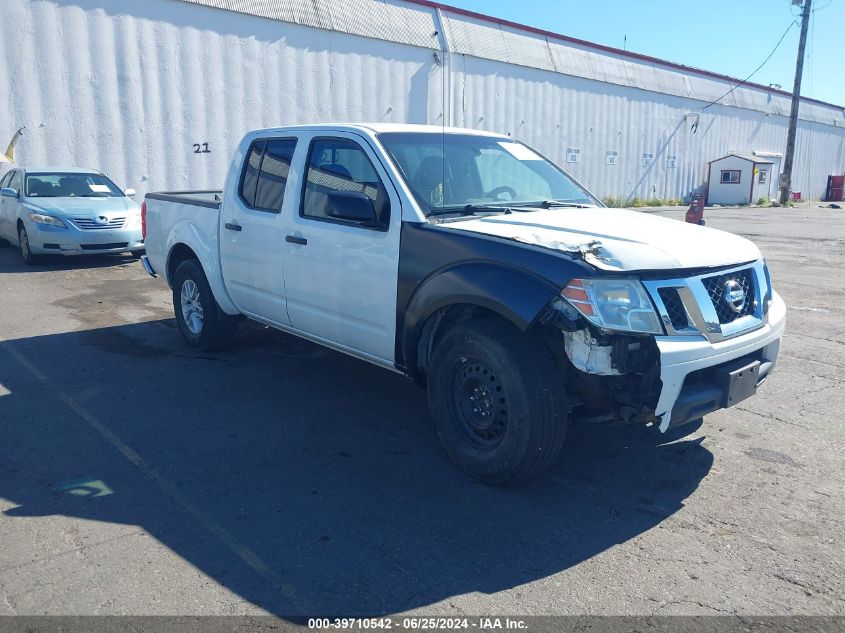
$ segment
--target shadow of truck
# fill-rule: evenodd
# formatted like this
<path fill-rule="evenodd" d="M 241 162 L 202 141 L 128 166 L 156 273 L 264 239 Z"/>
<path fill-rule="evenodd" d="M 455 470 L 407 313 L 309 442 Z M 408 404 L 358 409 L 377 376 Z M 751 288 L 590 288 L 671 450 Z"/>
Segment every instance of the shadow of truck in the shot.
<path fill-rule="evenodd" d="M 712 454 L 693 439 L 659 444 L 654 435 L 638 428 L 572 428 L 562 456 L 550 473 L 519 489 L 493 489 L 469 480 L 449 463 L 441 451 L 427 412 L 425 393 L 400 376 L 265 328 L 245 327 L 237 346 L 221 354 L 198 356 L 182 345 L 170 320 L 7 341 L 0 345 L 0 380 L 9 392 L 0 398 L 0 496 L 16 504 L 3 518 L 61 515 L 142 527 L 177 555 L 246 600 L 280 616 L 392 614 L 470 592 L 495 593 L 556 574 L 652 528 L 679 509 L 711 467 Z"/>

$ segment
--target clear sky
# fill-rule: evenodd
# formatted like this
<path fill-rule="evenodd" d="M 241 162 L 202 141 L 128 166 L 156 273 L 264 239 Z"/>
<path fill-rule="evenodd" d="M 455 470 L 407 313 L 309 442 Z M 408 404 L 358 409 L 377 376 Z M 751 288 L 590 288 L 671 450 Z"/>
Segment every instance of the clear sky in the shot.
<path fill-rule="evenodd" d="M 441 0 L 447 4 L 578 38 L 645 54 L 663 59 L 744 79 L 767 57 L 791 22 L 800 18 L 800 9 L 786 0 Z M 814 10 L 808 35 L 802 95 L 845 106 L 845 0 L 813 0 Z M 800 28 L 798 23 L 789 32 L 772 58 L 750 81 L 766 85 L 777 82 L 787 91 L 792 89 Z"/>

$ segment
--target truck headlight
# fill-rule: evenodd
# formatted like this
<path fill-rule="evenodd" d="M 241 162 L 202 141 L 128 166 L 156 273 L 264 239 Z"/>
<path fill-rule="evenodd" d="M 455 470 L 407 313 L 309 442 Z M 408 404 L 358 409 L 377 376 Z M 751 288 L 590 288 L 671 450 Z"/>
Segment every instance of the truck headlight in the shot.
<path fill-rule="evenodd" d="M 30 212 L 28 216 L 30 221 L 36 223 L 49 225 L 58 227 L 62 228 L 66 228 L 66 226 L 61 219 L 51 216 L 33 212 Z"/>
<path fill-rule="evenodd" d="M 597 326 L 605 329 L 639 333 L 662 334 L 663 330 L 658 316 L 651 301 L 639 280 L 633 279 L 572 279 L 560 293 L 585 319 Z"/>
<path fill-rule="evenodd" d="M 128 218 L 127 225 L 127 229 L 141 229 L 141 215 L 140 210 L 136 213 L 132 213 Z"/>

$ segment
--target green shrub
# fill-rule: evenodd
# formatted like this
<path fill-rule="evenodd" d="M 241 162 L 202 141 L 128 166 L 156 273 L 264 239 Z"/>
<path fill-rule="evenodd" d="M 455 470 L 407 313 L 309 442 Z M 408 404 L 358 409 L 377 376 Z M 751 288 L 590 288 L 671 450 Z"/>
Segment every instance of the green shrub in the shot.
<path fill-rule="evenodd" d="M 602 199 L 602 201 L 607 207 L 620 208 L 626 206 L 624 198 L 613 196 L 607 196 Z"/>
<path fill-rule="evenodd" d="M 636 197 L 630 199 L 626 199 L 622 197 L 612 196 L 607 196 L 602 199 L 604 204 L 608 207 L 618 208 L 622 207 L 633 208 L 651 207 L 674 206 L 683 206 L 683 200 L 678 198 L 670 199 L 651 198 L 647 199 Z"/>

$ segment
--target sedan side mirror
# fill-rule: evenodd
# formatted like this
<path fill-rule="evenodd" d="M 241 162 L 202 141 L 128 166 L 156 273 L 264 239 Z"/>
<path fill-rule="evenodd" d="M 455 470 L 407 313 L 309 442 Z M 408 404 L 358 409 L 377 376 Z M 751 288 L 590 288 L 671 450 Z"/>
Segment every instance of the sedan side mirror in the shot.
<path fill-rule="evenodd" d="M 18 198 L 18 191 L 12 188 L 5 187 L 0 190 L 0 195 L 5 197 Z"/>
<path fill-rule="evenodd" d="M 371 199 L 361 192 L 333 190 L 328 192 L 328 204 L 327 215 L 332 218 L 356 222 L 366 225 L 373 225 L 377 223 L 377 218 L 375 208 Z"/>
<path fill-rule="evenodd" d="M 131 188 L 129 188 L 124 190 L 124 194 L 128 197 L 134 197 L 136 194 L 136 190 Z"/>

